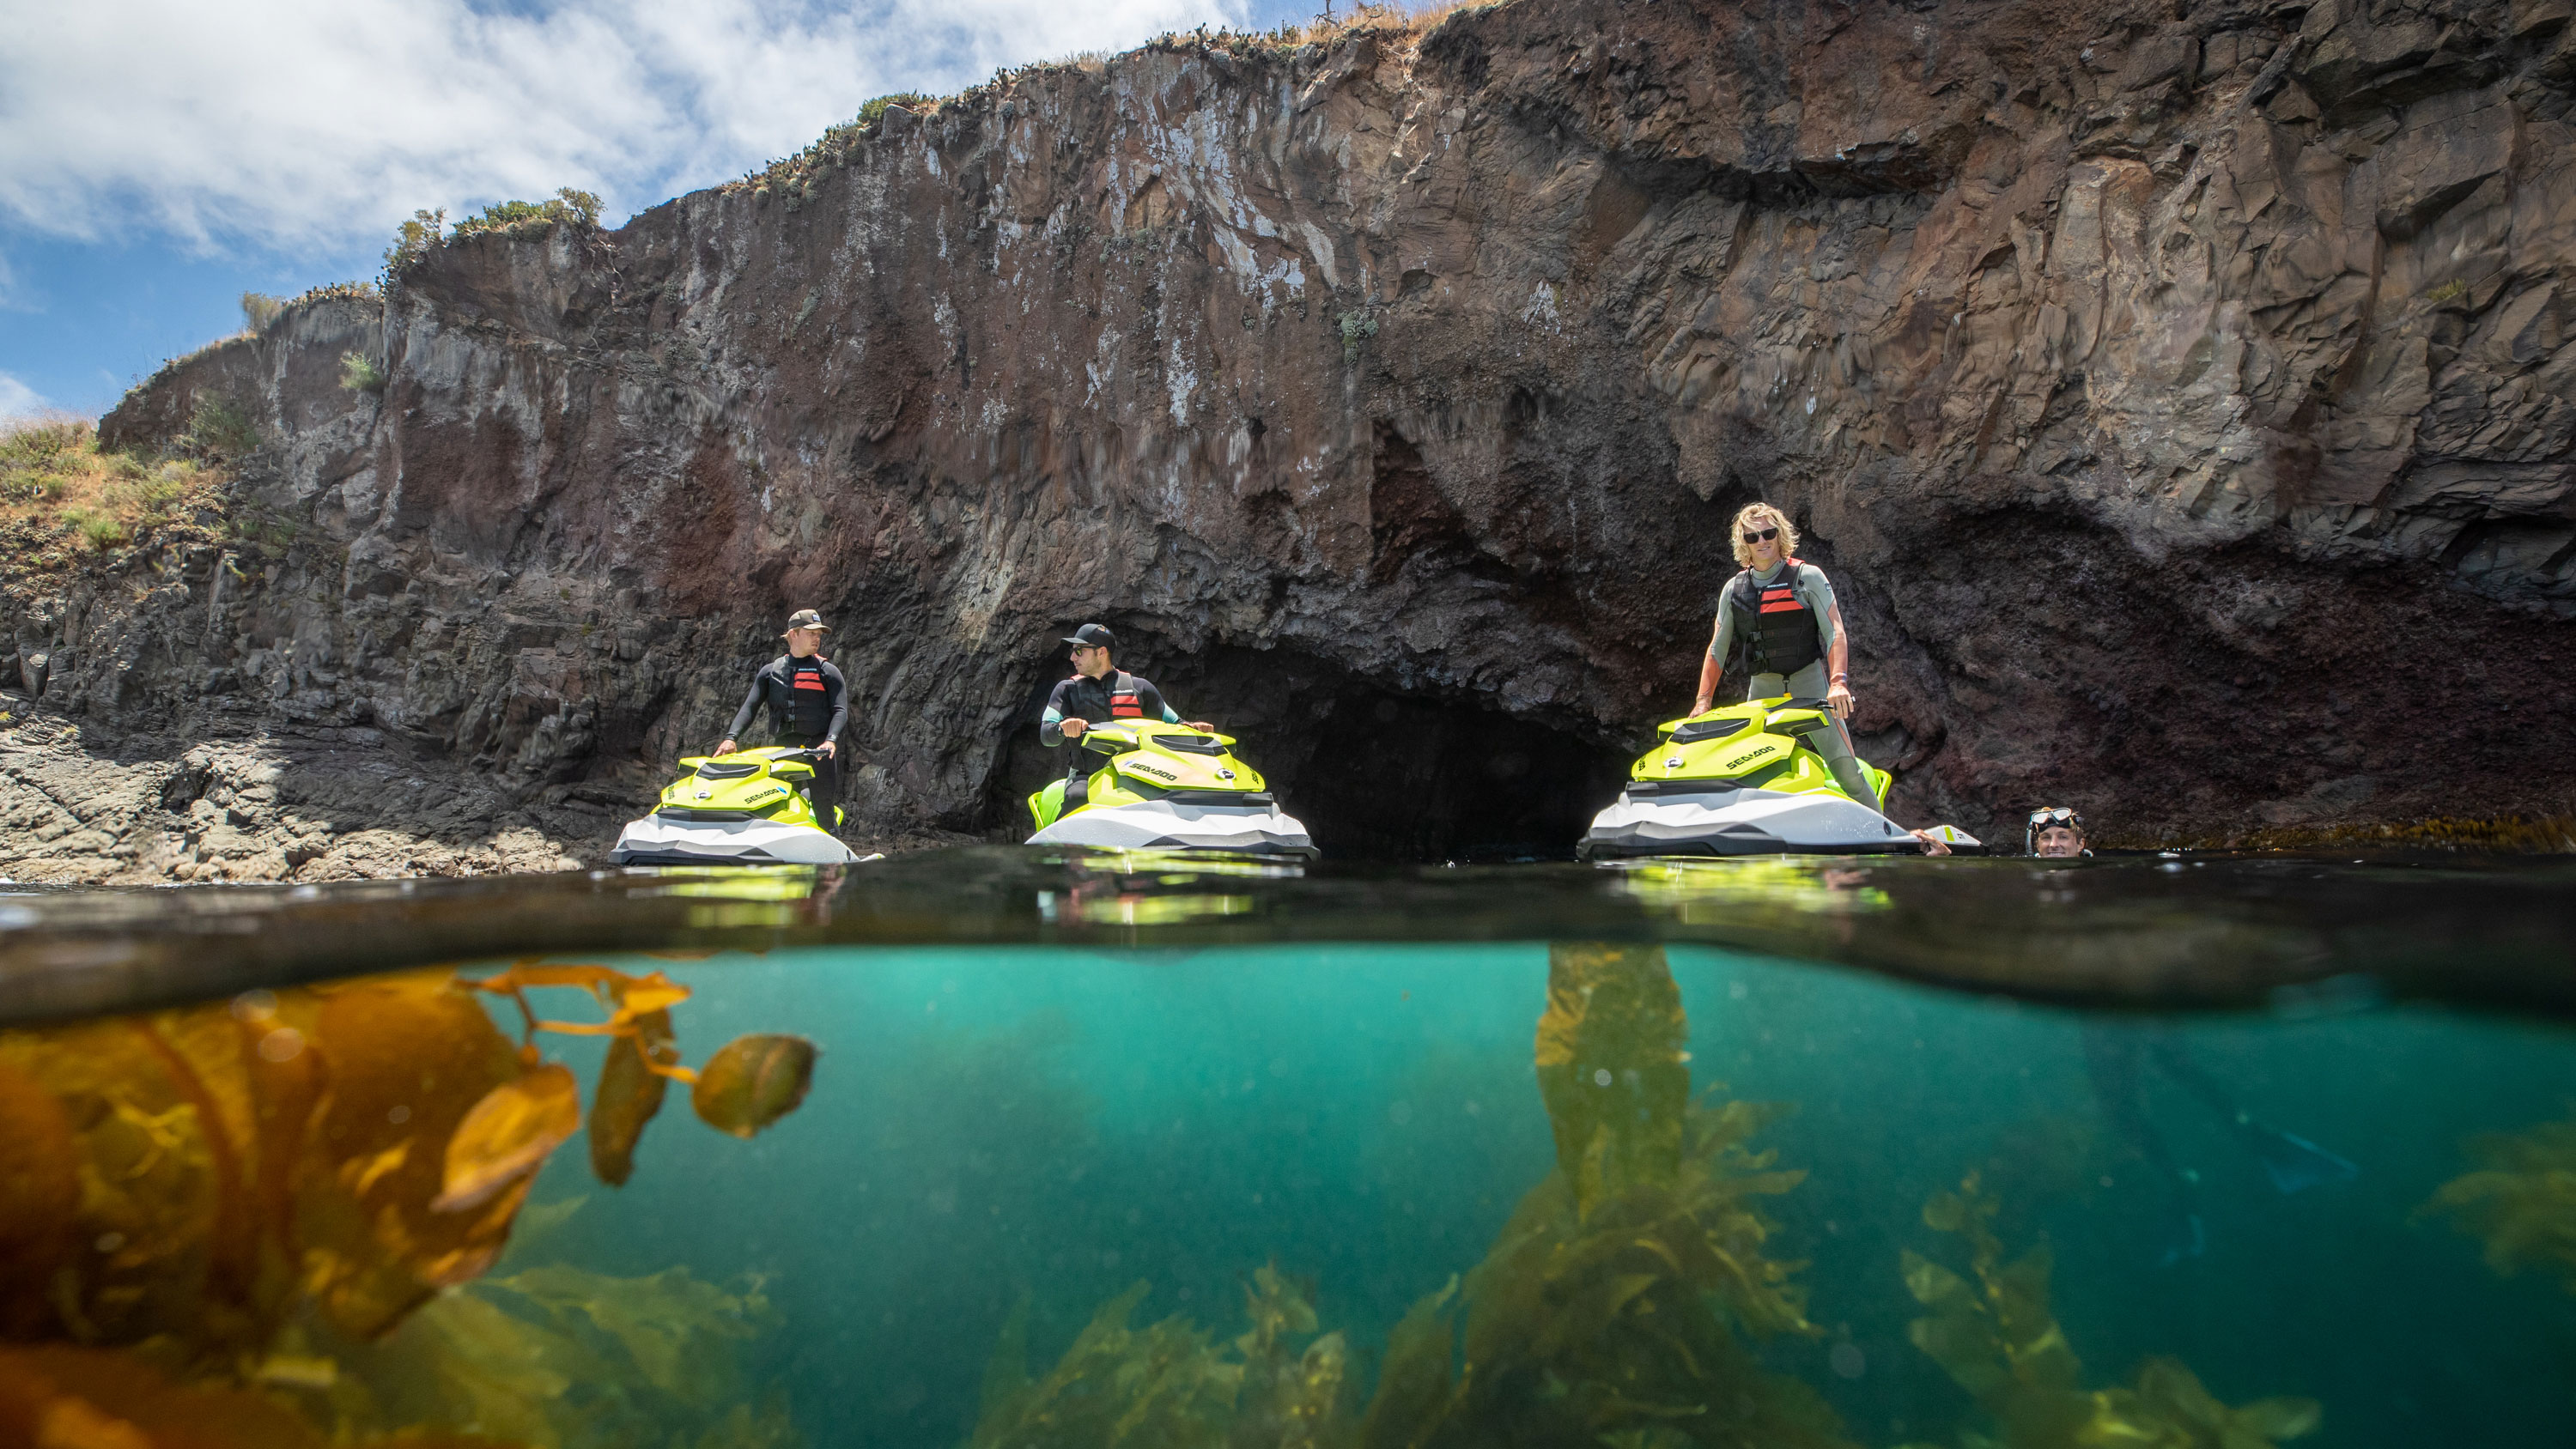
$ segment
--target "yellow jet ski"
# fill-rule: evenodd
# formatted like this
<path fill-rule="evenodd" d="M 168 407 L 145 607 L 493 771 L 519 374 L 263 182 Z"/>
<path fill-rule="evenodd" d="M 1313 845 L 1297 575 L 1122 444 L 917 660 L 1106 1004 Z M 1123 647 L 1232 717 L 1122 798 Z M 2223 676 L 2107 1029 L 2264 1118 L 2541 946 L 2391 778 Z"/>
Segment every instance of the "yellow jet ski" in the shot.
<path fill-rule="evenodd" d="M 1026 843 L 1134 850 L 1211 850 L 1313 858 L 1317 853 L 1303 824 L 1283 812 L 1259 773 L 1230 753 L 1234 738 L 1141 719 L 1090 724 L 1078 746 L 1106 759 L 1087 779 L 1082 796 L 1070 810 L 1064 804 L 1069 782 L 1061 778 L 1027 798 L 1037 830 Z"/>

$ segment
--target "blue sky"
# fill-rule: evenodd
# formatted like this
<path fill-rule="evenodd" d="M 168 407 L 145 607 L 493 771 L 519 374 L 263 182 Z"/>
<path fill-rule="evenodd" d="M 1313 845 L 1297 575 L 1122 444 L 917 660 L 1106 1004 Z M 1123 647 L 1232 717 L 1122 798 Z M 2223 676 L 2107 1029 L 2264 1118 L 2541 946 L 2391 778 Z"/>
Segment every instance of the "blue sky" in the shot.
<path fill-rule="evenodd" d="M 0 54 L 0 419 L 52 410 L 97 414 L 165 360 L 239 329 L 242 291 L 292 295 L 319 284 L 372 277 L 396 225 L 420 207 L 460 216 L 498 199 L 544 197 L 566 184 L 602 194 L 612 220 L 796 151 L 876 94 L 953 91 L 1006 65 L 1131 46 L 1160 32 L 1205 24 L 1267 27 L 1318 13 L 1321 0 L 284 0 L 83 0 L 83 4 L 16 4 Z"/>

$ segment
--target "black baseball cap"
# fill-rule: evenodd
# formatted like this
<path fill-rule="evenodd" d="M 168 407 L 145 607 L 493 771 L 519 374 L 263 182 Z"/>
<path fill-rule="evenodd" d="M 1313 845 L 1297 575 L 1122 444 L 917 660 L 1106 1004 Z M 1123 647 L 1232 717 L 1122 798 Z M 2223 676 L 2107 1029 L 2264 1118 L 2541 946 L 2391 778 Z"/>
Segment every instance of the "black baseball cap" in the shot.
<path fill-rule="evenodd" d="M 1073 635 L 1064 637 L 1063 642 L 1075 645 L 1114 649 L 1116 641 L 1112 631 L 1097 623 L 1085 623 Z"/>

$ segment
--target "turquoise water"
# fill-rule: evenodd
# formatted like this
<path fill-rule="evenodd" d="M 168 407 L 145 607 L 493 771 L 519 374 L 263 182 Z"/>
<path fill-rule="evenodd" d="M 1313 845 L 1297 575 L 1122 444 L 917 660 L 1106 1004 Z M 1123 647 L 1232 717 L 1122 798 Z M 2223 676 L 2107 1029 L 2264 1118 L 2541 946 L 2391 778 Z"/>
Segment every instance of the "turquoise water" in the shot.
<path fill-rule="evenodd" d="M 375 1443 L 403 1428 L 543 1446 L 1451 1446 L 2348 1445 L 2576 1443 L 2576 1048 L 2567 1023 L 2569 879 L 2558 862 L 2141 858 L 2046 869 L 2029 862 L 1758 862 L 1680 869 L 1301 874 L 1170 860 L 970 854 L 851 877 L 639 873 L 351 891 L 16 895 L 1 906 L 0 1171 L 0 1390 L 0 1444 L 19 1402 L 141 1415 L 156 1393 L 203 1393 L 181 1420 L 259 1426 L 141 1443 Z M 577 963 L 668 981 L 674 1060 L 709 1072 L 722 1043 L 788 1032 L 819 1047 L 806 1095 L 747 1139 L 712 1130 L 676 1083 L 614 1188 L 593 1167 L 614 1038 L 525 1027 L 509 996 L 454 988 Z M 568 1067 L 584 1123 L 490 1200 L 451 1209 L 466 1105 Z M 600 1022 L 617 1001 L 550 985 L 525 997 L 559 1026 Z M 490 1262 L 419 1245 L 490 1213 Z M 414 1274 L 345 1302 L 353 1254 Z M 413 1007 L 363 1030 L 341 1006 L 374 993 Z M 47 1131 L 80 1163 L 46 1166 Z"/>
<path fill-rule="evenodd" d="M 754 1144 L 668 1130 L 630 1188 L 604 1192 L 570 1152 L 547 1167 L 534 1199 L 584 1201 L 565 1228 L 521 1257 L 635 1275 L 682 1262 L 707 1279 L 764 1276 L 787 1328 L 756 1350 L 817 1444 L 958 1444 L 971 1430 L 986 1359 L 1019 1294 L 1030 1294 L 1032 1356 L 1043 1364 L 1109 1298 L 1139 1279 L 1153 1284 L 1139 1319 L 1178 1313 L 1235 1333 L 1245 1278 L 1266 1262 L 1314 1278 L 1318 1318 L 1364 1345 L 1381 1344 L 1408 1304 L 1475 1265 L 1522 1195 L 1555 1165 L 1530 1054 L 1549 969 L 1544 946 L 1289 947 L 1156 951 L 817 949 L 676 967 L 702 994 L 686 1030 L 713 1040 L 793 1019 L 827 1053 L 805 1108 Z M 2180 1357 L 2226 1402 L 2296 1393 L 2324 1404 L 2319 1445 L 2419 1445 L 2480 1427 L 2497 1443 L 2570 1442 L 2576 1301 L 2540 1278 L 2497 1279 L 2467 1237 L 2412 1215 L 2442 1183 L 2466 1171 L 2460 1140 L 2560 1115 L 2576 1058 L 2562 1029 L 2398 1008 L 2322 1019 L 2105 1017 L 1941 993 L 1773 959 L 1677 946 L 1669 965 L 1687 1011 L 1693 1087 L 1798 1109 L 1760 1139 L 1808 1177 L 1773 1203 L 1782 1258 L 1804 1259 L 1817 1337 L 1772 1342 L 1765 1361 L 1823 1390 L 1860 1443 L 1939 1438 L 1978 1420 L 1970 1401 L 1905 1332 L 1921 1311 L 1898 1274 L 1901 1250 L 1942 1251 L 1921 1206 L 1980 1164 L 2011 1193 L 2005 1217 L 2058 1254 L 2056 1309 L 2093 1382 L 2113 1383 L 2149 1354 Z M 2353 1178 L 2282 1194 L 2219 1113 L 2150 1068 L 2141 1111 L 2197 1185 L 2204 1251 L 2165 1264 L 2173 1192 L 2106 1116 L 2084 1051 L 2087 1034 L 2175 1045 L 2252 1114 L 2352 1160 Z"/>

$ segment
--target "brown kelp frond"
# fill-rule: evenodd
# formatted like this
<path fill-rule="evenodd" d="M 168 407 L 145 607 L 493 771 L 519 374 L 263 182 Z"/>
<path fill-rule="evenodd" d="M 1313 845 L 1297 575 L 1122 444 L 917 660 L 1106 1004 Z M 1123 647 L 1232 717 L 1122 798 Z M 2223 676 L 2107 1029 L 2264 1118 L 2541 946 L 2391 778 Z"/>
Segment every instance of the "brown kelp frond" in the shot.
<path fill-rule="evenodd" d="M 2487 1264 L 2502 1276 L 2530 1267 L 2554 1277 L 2568 1292 L 2576 1292 L 2576 1114 L 2568 1120 L 2539 1124 L 2519 1132 L 2482 1134 L 2466 1143 L 2466 1152 L 2480 1167 L 2443 1185 L 2417 1214 L 2446 1214 L 2458 1230 L 2483 1242 Z"/>
<path fill-rule="evenodd" d="M 252 1384 L 277 1394 L 316 1384 L 325 1419 L 347 1410 L 329 1386 L 439 1292 L 478 1279 L 500 1258 L 537 1172 L 584 1121 L 576 1078 L 536 1049 L 537 1032 L 560 1029 L 612 1038 L 593 1117 L 607 1140 L 593 1149 L 602 1177 L 622 1182 L 667 1078 L 697 1079 L 679 1064 L 670 1013 L 689 993 L 661 976 L 530 962 L 477 982 L 436 970 L 235 998 L 230 1002 L 42 1030 L 0 1032 L 0 1340 L 126 1351 L 211 1393 Z M 541 1269 L 510 1280 L 544 1320 L 480 1313 L 491 1392 L 515 1403 L 558 1379 L 614 1386 L 620 1374 L 663 1385 L 666 1399 L 706 1406 L 694 1366 L 722 1362 L 673 1334 L 707 1334 L 751 1311 L 737 1297 L 717 1301 L 668 1276 L 561 1287 Z M 746 1136 L 795 1109 L 809 1083 L 814 1049 L 797 1037 L 750 1036 L 721 1053 L 715 1126 Z M 599 1021 L 549 1021 L 535 1013 L 527 993 L 556 986 L 581 990 L 603 1009 Z M 478 990 L 512 998 L 529 1037 L 515 1048 L 474 994 Z M 611 1375 L 584 1380 L 546 1368 L 524 1384 L 501 1366 L 578 1361 Z M 431 1423 L 504 1424 L 503 1417 L 367 1419 L 349 1435 Z M 765 1409 L 739 1421 L 744 1443 L 773 1443 L 787 1421 Z M 477 1300 L 449 1295 L 450 1339 L 474 1339 Z M 109 1427 L 79 1443 L 149 1444 L 159 1430 Z M 573 1347 L 531 1357 L 518 1340 L 541 1328 Z M 706 1434 L 733 1433 L 710 1415 Z"/>
<path fill-rule="evenodd" d="M 801 1037 L 777 1034 L 749 1034 L 720 1049 L 693 1083 L 692 1106 L 702 1122 L 746 1140 L 800 1106 L 809 1088 L 818 1048 Z"/>
<path fill-rule="evenodd" d="M 1971 1171 L 1956 1192 L 1936 1193 L 1922 1211 L 1927 1227 L 1962 1238 L 1970 1251 L 1967 1277 L 1910 1249 L 1901 1258 L 1907 1290 L 1929 1312 L 1909 1324 L 1909 1338 L 1972 1396 L 2001 1429 L 2000 1440 L 1963 1433 L 1961 1444 L 2000 1444 L 2003 1449 L 2080 1449 L 2113 1444 L 2168 1446 L 2172 1449 L 2263 1449 L 2314 1430 L 2320 1409 L 2313 1400 L 2279 1397 L 2232 1408 L 2212 1397 L 2188 1368 L 2171 1358 L 2151 1358 L 2140 1366 L 2129 1385 L 2091 1391 L 2082 1387 L 2082 1364 L 2052 1312 L 2050 1279 L 2054 1261 L 2044 1243 L 2010 1262 L 1992 1226 L 2003 1206 Z"/>

